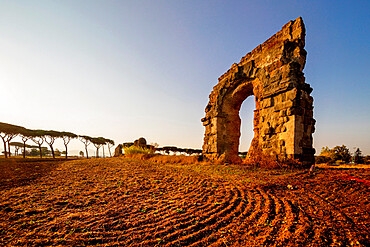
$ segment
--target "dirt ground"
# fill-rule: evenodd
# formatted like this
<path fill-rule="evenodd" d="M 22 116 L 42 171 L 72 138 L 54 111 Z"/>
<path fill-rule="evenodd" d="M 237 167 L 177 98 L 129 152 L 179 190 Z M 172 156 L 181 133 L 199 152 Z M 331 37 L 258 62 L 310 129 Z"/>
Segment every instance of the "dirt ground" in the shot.
<path fill-rule="evenodd" d="M 370 217 L 370 169 L 318 169 L 312 174 L 302 170 L 265 170 L 232 165 L 198 164 L 189 165 L 179 164 L 158 164 L 153 162 L 124 158 L 89 159 L 88 160 L 28 162 L 2 159 L 0 163 L 0 246 L 17 246 L 66 245 L 73 246 L 95 245 L 112 246 L 370 246 Z"/>

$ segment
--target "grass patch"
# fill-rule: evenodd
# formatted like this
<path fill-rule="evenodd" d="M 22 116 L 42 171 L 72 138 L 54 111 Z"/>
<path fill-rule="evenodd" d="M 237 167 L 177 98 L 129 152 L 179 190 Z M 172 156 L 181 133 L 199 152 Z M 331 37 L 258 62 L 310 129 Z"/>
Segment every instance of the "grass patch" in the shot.
<path fill-rule="evenodd" d="M 126 157 L 141 159 L 146 160 L 144 159 L 148 159 L 154 156 L 154 150 L 150 148 L 146 148 L 133 145 L 134 146 L 127 147 L 123 147 L 124 153 Z"/>

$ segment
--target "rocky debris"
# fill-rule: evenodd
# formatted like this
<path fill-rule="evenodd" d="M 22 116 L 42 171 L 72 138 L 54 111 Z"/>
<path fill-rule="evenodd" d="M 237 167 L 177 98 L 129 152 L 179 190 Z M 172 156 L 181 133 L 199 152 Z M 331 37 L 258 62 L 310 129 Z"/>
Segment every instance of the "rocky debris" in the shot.
<path fill-rule="evenodd" d="M 220 77 L 218 83 L 213 89 L 209 97 L 209 102 L 205 110 L 206 114 L 202 121 L 205 128 L 205 133 L 203 147 L 203 154 L 209 159 L 232 163 L 241 162 L 238 155 L 241 120 L 239 116 L 239 111 L 242 103 L 249 96 L 254 95 L 256 107 L 254 114 L 254 137 L 252 141 L 248 156 L 259 154 L 272 156 L 277 159 L 296 158 L 307 164 L 313 163 L 315 151 L 312 146 L 315 121 L 313 117 L 313 99 L 310 95 L 312 88 L 305 81 L 303 71 L 306 59 L 305 42 L 305 29 L 303 21 L 301 17 L 283 26 L 282 30 L 277 33 L 242 58 L 238 64 L 234 63 L 228 71 Z"/>

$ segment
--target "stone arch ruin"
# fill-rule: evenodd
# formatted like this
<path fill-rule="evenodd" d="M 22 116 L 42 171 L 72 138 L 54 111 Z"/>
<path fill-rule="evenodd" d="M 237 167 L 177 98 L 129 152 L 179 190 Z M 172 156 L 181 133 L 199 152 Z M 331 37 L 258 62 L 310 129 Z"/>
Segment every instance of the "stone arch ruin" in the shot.
<path fill-rule="evenodd" d="M 203 153 L 206 159 L 235 163 L 241 162 L 238 155 L 241 120 L 239 116 L 239 111 L 242 103 L 249 96 L 254 95 L 256 108 L 254 112 L 254 136 L 247 156 L 262 154 L 272 156 L 277 159 L 292 158 L 298 159 L 306 164 L 314 163 L 313 134 L 315 121 L 313 117 L 313 99 L 310 95 L 312 89 L 309 84 L 305 83 L 305 78 L 303 72 L 306 60 L 305 41 L 305 29 L 303 21 L 301 17 L 283 26 L 282 30 L 277 33 L 242 58 L 238 64 L 234 63 L 229 70 L 218 79 L 218 83 L 213 89 L 209 97 L 209 102 L 205 109 L 206 115 L 202 120 L 205 130 Z"/>

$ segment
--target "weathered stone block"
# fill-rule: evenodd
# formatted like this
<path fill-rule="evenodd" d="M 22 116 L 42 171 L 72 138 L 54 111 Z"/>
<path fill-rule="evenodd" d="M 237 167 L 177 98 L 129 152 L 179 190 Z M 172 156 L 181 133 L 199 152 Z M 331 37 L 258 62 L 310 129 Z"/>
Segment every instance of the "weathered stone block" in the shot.
<path fill-rule="evenodd" d="M 262 108 L 266 108 L 270 107 L 274 105 L 274 101 L 273 98 L 267 98 L 263 100 L 262 103 Z"/>

